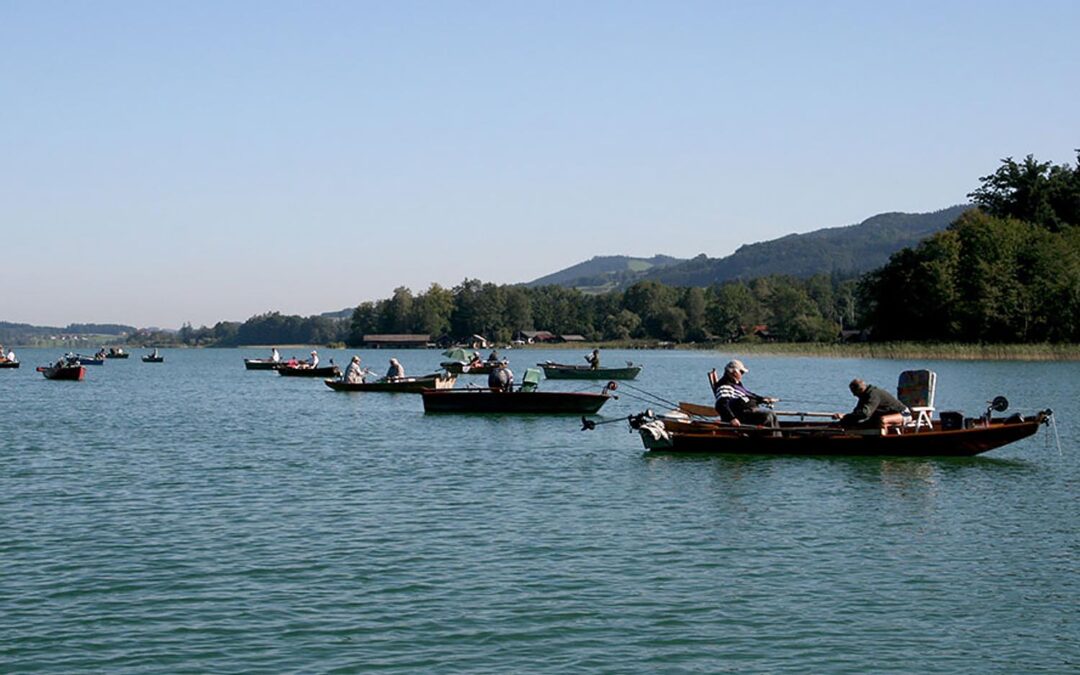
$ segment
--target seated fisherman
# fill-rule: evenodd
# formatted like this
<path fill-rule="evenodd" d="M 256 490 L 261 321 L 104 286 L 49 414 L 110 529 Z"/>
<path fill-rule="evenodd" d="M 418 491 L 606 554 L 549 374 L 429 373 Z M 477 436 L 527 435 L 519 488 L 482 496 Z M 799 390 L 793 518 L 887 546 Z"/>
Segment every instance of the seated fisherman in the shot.
<path fill-rule="evenodd" d="M 391 358 L 389 362 L 390 366 L 387 372 L 386 377 L 387 380 L 405 377 L 405 372 L 403 367 L 396 358 Z"/>
<path fill-rule="evenodd" d="M 742 384 L 742 377 L 748 370 L 740 360 L 733 360 L 725 366 L 723 377 L 717 379 L 715 369 L 709 373 L 715 399 L 715 408 L 720 417 L 734 426 L 745 424 L 761 425 L 772 428 L 780 427 L 773 411 L 757 407 L 763 404 L 773 404 L 780 399 L 761 396 L 750 391 Z"/>
<path fill-rule="evenodd" d="M 493 369 L 489 375 L 488 381 L 488 385 L 493 391 L 502 392 L 509 392 L 513 390 L 513 383 L 514 377 L 512 372 L 508 366 L 508 360 L 503 359 L 499 366 Z"/>
<path fill-rule="evenodd" d="M 849 428 L 871 428 L 878 427 L 884 429 L 888 427 L 903 424 L 904 420 L 904 414 L 909 412 L 907 407 L 887 391 L 871 385 L 860 379 L 856 378 L 850 382 L 849 387 L 853 395 L 859 398 L 853 411 L 845 415 L 838 413 L 833 414 L 834 419 L 839 419 L 842 427 Z"/>
<path fill-rule="evenodd" d="M 354 355 L 343 376 L 342 375 L 342 380 L 347 383 L 359 384 L 364 382 L 363 371 L 360 364 L 361 360 L 359 356 Z"/>

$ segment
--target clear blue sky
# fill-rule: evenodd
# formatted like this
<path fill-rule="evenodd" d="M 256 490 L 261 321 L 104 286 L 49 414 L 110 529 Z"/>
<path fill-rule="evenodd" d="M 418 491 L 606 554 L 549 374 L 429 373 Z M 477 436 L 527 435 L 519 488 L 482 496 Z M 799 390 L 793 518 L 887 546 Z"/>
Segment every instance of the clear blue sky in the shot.
<path fill-rule="evenodd" d="M 62 2 L 0 1 L 0 320 L 56 325 L 72 322 L 115 322 L 170 327 L 246 318 L 269 309 L 308 315 L 387 296 L 400 284 L 421 292 L 433 281 L 450 287 L 467 277 L 502 283 L 527 281 L 596 255 L 727 255 L 741 244 L 856 222 L 883 211 L 929 211 L 959 203 L 1006 155 L 1072 163 L 1080 140 L 1080 4 L 1076 2 L 614 2 Z"/>

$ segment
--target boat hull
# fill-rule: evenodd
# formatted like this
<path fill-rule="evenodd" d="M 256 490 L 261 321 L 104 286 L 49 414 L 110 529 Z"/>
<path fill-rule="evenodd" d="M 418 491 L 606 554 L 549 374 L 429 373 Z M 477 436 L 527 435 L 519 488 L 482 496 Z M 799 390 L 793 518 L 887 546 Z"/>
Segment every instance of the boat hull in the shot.
<path fill-rule="evenodd" d="M 104 358 L 113 359 L 125 359 L 129 358 L 130 354 L 126 353 L 108 353 Z"/>
<path fill-rule="evenodd" d="M 565 392 L 496 392 L 486 389 L 455 389 L 451 390 L 423 390 L 422 395 L 425 412 L 440 413 L 567 414 L 595 414 L 610 397 L 604 394 Z"/>
<path fill-rule="evenodd" d="M 1012 420 L 994 420 L 991 424 L 969 428 L 945 430 L 938 425 L 933 429 L 883 435 L 877 432 L 862 432 L 846 431 L 834 425 L 819 424 L 815 425 L 798 424 L 782 425 L 778 437 L 769 429 L 756 428 L 736 430 L 730 427 L 708 429 L 708 424 L 664 421 L 666 435 L 656 436 L 655 429 L 639 428 L 644 446 L 651 451 L 721 454 L 766 454 L 838 456 L 971 457 L 1034 435 L 1050 414 L 1044 412 L 1035 416 Z"/>
<path fill-rule="evenodd" d="M 20 367 L 20 361 L 9 361 L 5 360 L 0 362 L 0 369 L 16 369 Z"/>
<path fill-rule="evenodd" d="M 290 377 L 335 377 L 341 374 L 340 370 L 336 365 L 314 368 L 292 367 L 285 365 L 276 369 L 279 375 Z"/>
<path fill-rule="evenodd" d="M 606 368 L 592 369 L 588 366 L 582 366 L 548 363 L 536 364 L 543 369 L 546 379 L 572 379 L 605 380 L 635 379 L 642 369 L 641 365 L 635 365 L 619 368 Z"/>
<path fill-rule="evenodd" d="M 164 363 L 164 357 L 162 356 L 157 357 L 147 356 L 143 356 L 142 361 L 146 363 Z"/>
<path fill-rule="evenodd" d="M 275 370 L 285 365 L 284 362 L 267 359 L 244 359 L 245 368 L 248 370 Z"/>
<path fill-rule="evenodd" d="M 38 367 L 37 371 L 42 373 L 46 379 L 55 380 L 80 381 L 84 379 L 86 370 L 84 366 L 79 365 L 77 366 L 67 366 L 63 367 L 43 366 Z"/>
<path fill-rule="evenodd" d="M 105 362 L 104 358 L 99 358 L 77 357 L 80 365 L 87 366 L 103 366 Z"/>
<path fill-rule="evenodd" d="M 426 389 L 441 390 L 452 389 L 456 381 L 456 376 L 435 374 L 429 376 L 400 378 L 393 381 L 380 380 L 371 382 L 359 383 L 349 383 L 338 380 L 324 380 L 325 385 L 336 391 L 352 391 L 398 393 L 420 393 Z"/>

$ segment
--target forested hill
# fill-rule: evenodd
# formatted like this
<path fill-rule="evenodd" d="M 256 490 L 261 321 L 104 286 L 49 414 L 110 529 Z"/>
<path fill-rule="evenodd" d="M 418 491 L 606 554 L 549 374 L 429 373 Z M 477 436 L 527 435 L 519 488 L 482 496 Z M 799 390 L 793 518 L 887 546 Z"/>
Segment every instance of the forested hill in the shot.
<path fill-rule="evenodd" d="M 676 286 L 707 286 L 737 279 L 748 279 L 777 274 L 807 277 L 820 273 L 861 274 L 884 265 L 892 254 L 904 248 L 913 247 L 927 237 L 943 230 L 971 206 L 959 205 L 933 212 L 914 214 L 893 212 L 876 215 L 856 225 L 823 229 L 804 234 L 793 234 L 774 240 L 741 246 L 732 255 L 717 259 L 700 256 L 681 264 L 649 272 L 641 277 Z"/>
<path fill-rule="evenodd" d="M 726 258 L 711 258 L 703 254 L 688 261 L 660 255 L 648 259 L 619 256 L 598 257 L 524 284 L 529 287 L 552 285 L 576 288 L 588 292 L 602 292 L 627 287 L 638 281 L 649 279 L 673 286 L 702 287 L 737 279 L 748 279 L 777 274 L 809 277 L 819 273 L 860 274 L 883 266 L 892 254 L 906 247 L 914 247 L 922 240 L 944 229 L 971 206 L 960 205 L 933 212 L 913 214 L 896 212 L 879 214 L 855 225 L 823 229 L 804 234 L 794 234 L 768 241 L 744 245 Z"/>
<path fill-rule="evenodd" d="M 524 286 L 533 287 L 553 285 L 578 288 L 596 292 L 602 292 L 632 283 L 647 273 L 688 261 L 664 255 L 656 255 L 650 258 L 639 258 L 624 256 L 596 256 L 589 260 L 529 282 Z"/>

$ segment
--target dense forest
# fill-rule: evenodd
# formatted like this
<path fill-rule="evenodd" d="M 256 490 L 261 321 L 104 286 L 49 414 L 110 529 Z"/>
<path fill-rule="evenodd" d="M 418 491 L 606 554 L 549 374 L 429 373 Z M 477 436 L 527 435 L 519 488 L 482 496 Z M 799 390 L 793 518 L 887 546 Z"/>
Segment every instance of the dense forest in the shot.
<path fill-rule="evenodd" d="M 624 290 L 594 295 L 559 286 L 497 285 L 469 279 L 450 289 L 434 284 L 419 295 L 402 286 L 390 298 L 358 305 L 349 319 L 289 316 L 273 313 L 196 329 L 187 324 L 177 333 L 136 333 L 129 341 L 140 344 L 232 345 L 342 342 L 358 346 L 367 333 L 418 333 L 460 339 L 477 333 L 500 342 L 509 341 L 518 330 L 546 330 L 558 334 L 580 334 L 591 340 L 735 341 L 739 340 L 836 341 L 844 330 L 861 329 L 869 339 L 974 342 L 1080 342 L 1080 150 L 1076 167 L 1039 162 L 1030 156 L 1018 163 L 1009 157 L 969 195 L 976 207 L 961 214 L 944 230 L 894 254 L 883 267 L 861 276 L 822 273 L 808 278 L 780 275 L 701 286 L 672 286 L 652 280 L 638 281 Z"/>

